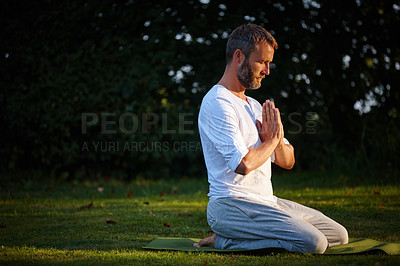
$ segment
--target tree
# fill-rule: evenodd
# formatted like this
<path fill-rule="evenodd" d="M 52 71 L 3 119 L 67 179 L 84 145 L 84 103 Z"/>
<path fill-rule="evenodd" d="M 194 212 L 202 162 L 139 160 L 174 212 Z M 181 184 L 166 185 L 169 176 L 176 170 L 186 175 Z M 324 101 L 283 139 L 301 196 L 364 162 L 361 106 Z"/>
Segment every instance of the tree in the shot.
<path fill-rule="evenodd" d="M 146 175 L 151 176 L 204 175 L 205 169 L 197 131 L 197 113 L 203 96 L 222 74 L 225 64 L 225 44 L 230 32 L 241 23 L 253 22 L 264 26 L 275 36 L 280 46 L 275 57 L 272 72 L 261 89 L 250 95 L 261 101 L 272 97 L 281 109 L 288 138 L 295 144 L 298 169 L 343 167 L 342 160 L 350 169 L 366 163 L 389 174 L 398 173 L 395 163 L 399 158 L 399 129 L 397 101 L 399 97 L 399 49 L 394 40 L 399 19 L 399 5 L 389 1 L 279 1 L 249 2 L 245 5 L 226 1 L 115 1 L 107 0 L 94 3 L 78 1 L 2 2 L 2 36 L 0 40 L 1 110 L 5 136 L 2 144 L 3 168 L 14 169 L 23 167 L 62 171 L 101 169 L 105 173 L 117 173 L 124 176 Z M 85 114 L 98 118 L 97 123 L 91 123 L 84 134 L 82 125 Z M 122 145 L 118 149 L 107 146 L 105 152 L 93 150 L 96 145 Z M 83 149 L 85 144 L 92 145 L 89 152 Z M 130 149 L 123 149 L 125 144 L 130 145 Z"/>

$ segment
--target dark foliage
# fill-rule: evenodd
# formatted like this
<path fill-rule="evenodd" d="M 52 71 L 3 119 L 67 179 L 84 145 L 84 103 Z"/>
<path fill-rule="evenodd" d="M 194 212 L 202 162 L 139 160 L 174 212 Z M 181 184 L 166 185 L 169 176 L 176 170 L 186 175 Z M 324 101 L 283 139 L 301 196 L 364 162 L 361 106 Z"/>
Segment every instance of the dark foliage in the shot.
<path fill-rule="evenodd" d="M 372 169 L 381 176 L 398 175 L 400 129 L 399 122 L 400 49 L 395 39 L 400 20 L 400 5 L 394 1 L 248 1 L 239 5 L 233 1 L 31 1 L 1 2 L 0 73 L 1 90 L 0 103 L 2 132 L 1 163 L 3 169 L 41 169 L 45 171 L 70 173 L 77 177 L 95 173 L 127 177 L 162 177 L 206 174 L 197 129 L 197 114 L 203 95 L 222 75 L 225 64 L 225 43 L 230 32 L 239 24 L 253 22 L 265 26 L 276 38 L 280 47 L 276 53 L 271 76 L 265 80 L 262 89 L 249 94 L 261 101 L 272 97 L 282 112 L 287 136 L 295 146 L 298 169 L 339 169 L 348 170 Z"/>

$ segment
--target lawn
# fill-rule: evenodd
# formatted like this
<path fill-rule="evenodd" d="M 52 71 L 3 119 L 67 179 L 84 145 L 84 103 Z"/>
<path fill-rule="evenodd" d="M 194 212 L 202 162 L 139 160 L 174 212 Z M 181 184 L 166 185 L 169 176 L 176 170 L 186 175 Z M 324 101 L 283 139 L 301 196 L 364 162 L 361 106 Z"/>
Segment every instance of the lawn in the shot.
<path fill-rule="evenodd" d="M 8 175 L 2 175 L 0 183 L 0 264 L 20 265 L 25 264 L 74 264 L 89 265 L 108 264 L 112 265 L 179 264 L 247 264 L 258 265 L 400 265 L 400 256 L 390 256 L 379 254 L 334 256 L 287 253 L 259 254 L 193 253 L 166 251 L 150 251 L 141 248 L 156 237 L 180 237 L 201 238 L 211 234 L 206 218 L 207 193 L 208 187 L 206 178 L 166 180 L 146 180 L 138 178 L 129 182 L 106 178 L 96 180 L 76 181 L 57 179 L 45 180 L 33 177 L 24 178 Z M 320 172 L 306 173 L 295 173 L 276 174 L 273 178 L 276 195 L 319 209 L 342 224 L 348 229 L 350 237 L 370 238 L 390 242 L 400 242 L 400 186 L 397 181 L 365 180 L 361 178 Z"/>

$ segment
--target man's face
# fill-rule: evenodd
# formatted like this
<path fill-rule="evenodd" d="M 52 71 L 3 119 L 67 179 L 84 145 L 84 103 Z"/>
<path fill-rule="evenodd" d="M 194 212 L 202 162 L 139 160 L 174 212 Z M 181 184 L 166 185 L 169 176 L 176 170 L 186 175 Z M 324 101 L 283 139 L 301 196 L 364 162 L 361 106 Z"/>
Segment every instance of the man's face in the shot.
<path fill-rule="evenodd" d="M 260 88 L 262 79 L 270 73 L 269 64 L 273 59 L 274 54 L 274 50 L 268 43 L 262 42 L 257 45 L 255 50 L 249 55 L 239 67 L 237 73 L 237 77 L 240 83 L 247 89 L 256 89 Z"/>

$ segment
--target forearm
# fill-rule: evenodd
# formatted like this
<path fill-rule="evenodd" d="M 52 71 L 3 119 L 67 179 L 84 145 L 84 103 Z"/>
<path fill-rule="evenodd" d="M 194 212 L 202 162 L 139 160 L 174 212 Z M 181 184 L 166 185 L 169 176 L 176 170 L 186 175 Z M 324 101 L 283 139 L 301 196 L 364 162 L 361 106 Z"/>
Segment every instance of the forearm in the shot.
<path fill-rule="evenodd" d="M 293 146 L 290 144 L 286 144 L 282 141 L 281 140 L 277 146 L 276 145 L 275 152 L 275 159 L 274 163 L 279 166 L 285 169 L 292 169 L 295 163 L 294 150 Z"/>
<path fill-rule="evenodd" d="M 262 144 L 255 148 L 249 148 L 249 152 L 246 155 L 241 161 L 235 172 L 239 174 L 245 175 L 256 169 L 266 162 L 271 155 L 274 151 L 277 145 L 277 142 L 273 140 L 269 140 L 271 141 L 266 141 L 262 143 Z"/>

